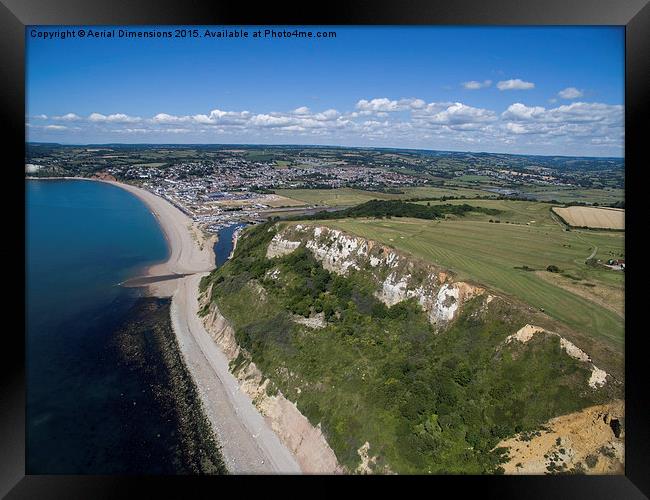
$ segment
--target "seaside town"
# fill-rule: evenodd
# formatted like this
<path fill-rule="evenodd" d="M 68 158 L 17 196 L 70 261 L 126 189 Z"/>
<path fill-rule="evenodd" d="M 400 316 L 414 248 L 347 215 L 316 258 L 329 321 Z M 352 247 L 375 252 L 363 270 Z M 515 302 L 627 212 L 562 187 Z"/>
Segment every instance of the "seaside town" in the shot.
<path fill-rule="evenodd" d="M 273 163 L 232 160 L 221 163 L 201 162 L 177 163 L 163 169 L 155 167 L 108 167 L 104 173 L 115 178 L 130 179 L 137 182 L 140 186 L 169 201 L 195 220 L 206 225 L 207 231 L 214 231 L 225 225 L 239 222 L 263 220 L 278 213 L 284 213 L 297 210 L 303 212 L 317 207 L 274 193 L 275 189 L 299 189 L 309 183 L 315 183 L 325 189 L 333 189 L 353 185 L 358 188 L 367 190 L 393 188 L 408 186 L 426 185 L 426 181 L 403 174 L 356 166 L 350 167 L 330 167 L 325 170 L 321 166 L 307 164 L 296 167 L 290 166 L 279 168 Z"/>
<path fill-rule="evenodd" d="M 235 223 L 262 221 L 274 216 L 324 209 L 320 205 L 289 196 L 295 190 L 328 190 L 346 188 L 378 193 L 400 195 L 405 188 L 424 188 L 413 193 L 432 193 L 425 188 L 454 190 L 471 189 L 486 196 L 536 197 L 528 191 L 601 187 L 620 189 L 623 184 L 623 169 L 619 159 L 589 159 L 553 157 L 533 157 L 516 155 L 352 148 L 283 146 L 216 146 L 142 145 L 66 146 L 54 144 L 30 143 L 27 148 L 26 175 L 36 177 L 81 176 L 123 181 L 138 185 L 166 199 L 211 232 Z"/>

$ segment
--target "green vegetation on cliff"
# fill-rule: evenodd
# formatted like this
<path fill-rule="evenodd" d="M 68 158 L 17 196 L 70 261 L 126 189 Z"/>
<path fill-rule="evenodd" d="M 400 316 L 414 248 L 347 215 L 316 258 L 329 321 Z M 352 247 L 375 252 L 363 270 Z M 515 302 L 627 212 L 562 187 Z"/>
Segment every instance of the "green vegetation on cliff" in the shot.
<path fill-rule="evenodd" d="M 487 307 L 483 295 L 466 302 L 450 327 L 436 332 L 414 298 L 388 307 L 376 298 L 375 269 L 351 270 L 346 277 L 328 272 L 304 246 L 285 256 L 267 260 L 265 251 L 278 226 L 268 223 L 248 228 L 240 238 L 233 259 L 214 271 L 201 284 L 202 290 L 211 290 L 211 298 L 234 327 L 236 339 L 260 369 L 272 382 L 315 425 L 320 425 L 339 461 L 353 472 L 360 463 L 359 449 L 368 441 L 369 456 L 377 458 L 372 467 L 375 472 L 422 473 L 497 473 L 504 458 L 501 450 L 493 450 L 499 441 L 518 432 L 536 430 L 547 420 L 611 398 L 611 385 L 595 391 L 587 385 L 590 373 L 586 365 L 570 357 L 561 349 L 558 337 L 541 335 L 524 344 L 503 341 L 527 323 L 526 311 L 496 296 Z M 323 323 L 310 328 L 295 319 L 320 317 Z"/>

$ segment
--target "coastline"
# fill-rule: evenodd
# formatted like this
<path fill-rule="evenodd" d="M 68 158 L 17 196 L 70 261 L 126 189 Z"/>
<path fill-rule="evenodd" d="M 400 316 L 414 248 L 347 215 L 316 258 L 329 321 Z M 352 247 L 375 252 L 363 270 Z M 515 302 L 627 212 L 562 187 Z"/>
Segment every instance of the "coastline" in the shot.
<path fill-rule="evenodd" d="M 114 181 L 80 178 L 86 180 L 107 183 L 128 191 L 146 204 L 155 217 L 168 242 L 169 252 L 167 260 L 150 266 L 146 271 L 146 277 L 164 277 L 164 281 L 147 283 L 148 294 L 159 297 L 171 297 L 170 319 L 184 363 L 191 374 L 198 391 L 203 408 L 217 438 L 228 470 L 233 473 L 279 473 L 300 474 L 301 470 L 293 454 L 282 443 L 269 424 L 253 404 L 251 398 L 240 389 L 238 381 L 230 372 L 227 358 L 208 334 L 198 314 L 199 280 L 216 267 L 213 249 L 214 238 L 201 238 L 202 234 L 194 222 L 169 202 L 144 189 Z M 170 274 L 179 276 L 169 279 Z"/>
<path fill-rule="evenodd" d="M 302 470 L 296 457 L 282 442 L 271 426 L 271 422 L 260 413 L 252 399 L 241 387 L 238 379 L 231 373 L 227 356 L 206 330 L 202 319 L 199 315 L 199 281 L 206 273 L 198 273 L 183 279 L 172 300 L 171 318 L 174 330 L 187 367 L 193 376 L 207 416 L 212 423 L 224 460 L 229 471 L 236 474 L 300 474 Z"/>
<path fill-rule="evenodd" d="M 25 179 L 31 181 L 47 181 L 66 180 L 99 182 L 112 185 L 129 192 L 145 204 L 155 218 L 163 234 L 167 244 L 168 254 L 165 260 L 148 265 L 139 275 L 130 278 L 122 284 L 129 286 L 141 286 L 146 282 L 146 289 L 149 295 L 157 297 L 171 297 L 178 286 L 178 279 L 194 273 L 211 271 L 216 267 L 213 246 L 216 241 L 216 235 L 208 238 L 204 237 L 196 224 L 187 216 L 166 200 L 144 189 L 121 182 L 95 178 L 73 177 L 34 177 L 26 176 Z M 179 275 L 175 280 L 174 275 Z M 199 239 L 204 240 L 199 243 Z"/>
<path fill-rule="evenodd" d="M 156 469 L 150 470 L 146 461 L 143 465 L 135 463 L 125 468 L 125 471 L 147 473 L 224 475 L 228 473 L 220 448 L 210 422 L 203 407 L 197 387 L 182 355 L 177 338 L 170 321 L 171 298 L 140 297 L 129 310 L 119 327 L 111 335 L 110 345 L 118 354 L 118 363 L 132 377 L 142 379 L 147 389 L 130 411 L 128 424 L 133 437 L 148 436 L 140 441 L 140 449 L 154 461 L 161 460 Z M 168 445 L 161 450 L 157 445 L 162 442 Z M 169 450 L 164 456 L 158 454 Z M 154 446 L 159 451 L 152 453 Z M 128 407 L 130 400 L 124 402 Z"/>
<path fill-rule="evenodd" d="M 210 272 L 215 268 L 213 246 L 215 237 L 201 239 L 201 231 L 190 218 L 164 199 L 142 188 L 118 182 L 98 179 L 88 179 L 113 185 L 129 192 L 141 200 L 150 210 L 156 219 L 167 241 L 169 252 L 167 260 L 152 265 L 145 271 L 144 276 L 148 278 L 159 277 L 167 277 L 171 275 L 179 275 L 179 279 L 168 279 L 158 282 L 150 282 L 147 286 L 149 294 L 160 297 L 172 297 L 178 286 L 178 281 L 186 275 L 202 272 Z"/>

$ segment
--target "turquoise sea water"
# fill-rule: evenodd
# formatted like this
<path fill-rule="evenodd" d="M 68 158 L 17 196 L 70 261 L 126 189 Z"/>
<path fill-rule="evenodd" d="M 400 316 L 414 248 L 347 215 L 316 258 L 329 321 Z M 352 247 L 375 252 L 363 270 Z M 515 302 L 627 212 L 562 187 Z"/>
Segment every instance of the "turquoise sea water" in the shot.
<path fill-rule="evenodd" d="M 96 182 L 65 180 L 30 181 L 26 181 L 26 266 L 27 360 L 27 473 L 174 472 L 171 458 L 173 454 L 174 422 L 158 422 L 155 401 L 147 391 L 148 382 L 123 366 L 111 337 L 138 299 L 138 290 L 122 288 L 116 285 L 146 266 L 165 258 L 168 252 L 165 239 L 152 214 L 141 201 L 120 188 Z"/>
<path fill-rule="evenodd" d="M 27 271 L 30 323 L 37 327 L 42 321 L 52 325 L 52 312 L 56 311 L 56 320 L 64 320 L 86 309 L 107 304 L 120 295 L 122 289 L 113 286 L 147 265 L 165 258 L 167 254 L 166 242 L 152 214 L 141 201 L 129 193 L 115 186 L 95 182 L 67 180 L 30 181 L 26 185 L 26 223 Z"/>

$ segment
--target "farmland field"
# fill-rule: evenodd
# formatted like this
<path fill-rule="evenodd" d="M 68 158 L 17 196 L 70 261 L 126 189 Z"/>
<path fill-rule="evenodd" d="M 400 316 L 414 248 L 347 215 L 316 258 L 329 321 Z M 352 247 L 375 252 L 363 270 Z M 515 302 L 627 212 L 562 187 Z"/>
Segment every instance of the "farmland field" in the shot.
<path fill-rule="evenodd" d="M 360 204 L 375 199 L 385 200 L 432 197 L 453 196 L 461 196 L 474 197 L 478 195 L 488 195 L 493 193 L 472 189 L 449 187 L 406 187 L 400 189 L 404 193 L 398 194 L 371 191 L 349 188 L 327 189 L 281 189 L 276 191 L 277 194 L 313 205 L 343 206 Z"/>
<path fill-rule="evenodd" d="M 502 213 L 497 216 L 490 216 L 480 213 L 471 213 L 465 216 L 464 219 L 472 219 L 488 221 L 490 219 L 498 219 L 502 223 L 514 223 L 536 225 L 558 226 L 556 222 L 552 219 L 550 209 L 551 205 L 542 203 L 524 201 L 508 200 L 449 200 L 445 201 L 426 201 L 416 202 L 419 204 L 429 204 L 432 206 L 438 204 L 469 204 L 473 206 L 500 210 Z"/>
<path fill-rule="evenodd" d="M 548 201 L 555 200 L 559 202 L 567 202 L 574 201 L 603 204 L 610 203 L 619 202 L 624 200 L 624 189 L 616 188 L 592 189 L 585 189 L 570 187 L 559 187 L 555 186 L 549 187 L 532 186 L 523 189 L 525 196 L 529 196 L 540 201 Z"/>
<path fill-rule="evenodd" d="M 273 194 L 261 196 L 253 201 L 265 204 L 271 207 L 293 207 L 300 206 L 304 205 L 304 202 L 278 195 Z"/>
<path fill-rule="evenodd" d="M 500 187 L 514 190 L 517 196 L 542 201 L 556 201 L 560 203 L 576 202 L 597 203 L 601 205 L 624 201 L 624 189 L 611 187 L 599 188 L 583 188 L 572 186 L 542 186 L 534 184 L 521 184 L 515 185 L 505 182 L 496 180 L 487 176 L 469 175 L 463 175 L 446 182 L 449 187 L 455 185 L 464 188 L 471 188 L 484 191 Z"/>
<path fill-rule="evenodd" d="M 150 163 L 135 164 L 132 166 L 137 167 L 161 167 L 167 164 L 164 162 L 152 162 Z"/>
<path fill-rule="evenodd" d="M 579 206 L 563 207 L 554 207 L 552 210 L 571 226 L 576 227 L 582 227 L 623 230 L 625 226 L 625 213 L 623 209 L 589 207 Z"/>
<path fill-rule="evenodd" d="M 623 273 L 587 266 L 584 262 L 596 247 L 596 257 L 605 258 L 624 253 L 624 234 L 587 231 L 565 231 L 557 224 L 546 221 L 539 225 L 492 223 L 482 220 L 455 219 L 436 221 L 403 218 L 387 220 L 363 219 L 328 220 L 324 224 L 367 238 L 379 241 L 454 271 L 459 278 L 478 282 L 544 310 L 546 314 L 575 330 L 596 337 L 622 352 L 624 341 L 624 320 L 615 312 L 559 286 L 552 281 L 543 279 L 536 274 L 546 271 L 547 266 L 554 265 L 573 281 L 601 284 L 623 293 Z M 530 212 L 538 219 L 549 210 L 542 204 L 528 203 Z M 515 205 L 520 212 L 526 202 L 516 202 L 524 205 Z"/>

